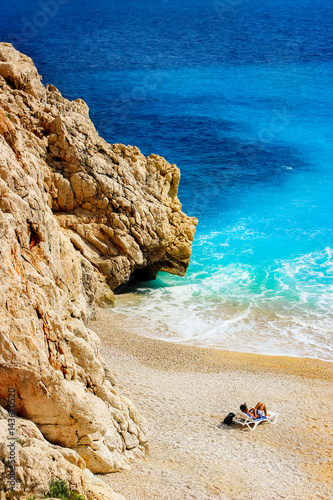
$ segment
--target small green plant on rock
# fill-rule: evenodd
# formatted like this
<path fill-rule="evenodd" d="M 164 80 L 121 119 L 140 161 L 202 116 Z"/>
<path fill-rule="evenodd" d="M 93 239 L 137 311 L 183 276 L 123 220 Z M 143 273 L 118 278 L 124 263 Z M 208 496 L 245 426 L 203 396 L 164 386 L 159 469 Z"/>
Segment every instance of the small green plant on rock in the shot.
<path fill-rule="evenodd" d="M 85 500 L 83 496 L 78 493 L 75 492 L 69 488 L 64 480 L 58 480 L 50 482 L 49 491 L 46 497 L 58 498 L 62 500 Z"/>

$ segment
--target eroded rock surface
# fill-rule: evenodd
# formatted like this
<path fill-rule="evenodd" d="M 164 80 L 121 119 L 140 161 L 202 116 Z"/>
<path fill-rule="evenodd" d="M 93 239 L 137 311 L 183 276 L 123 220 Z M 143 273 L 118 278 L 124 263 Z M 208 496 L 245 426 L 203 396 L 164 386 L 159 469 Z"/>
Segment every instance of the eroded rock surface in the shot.
<path fill-rule="evenodd" d="M 110 145 L 100 138 L 88 116 L 88 107 L 81 99 L 71 102 L 62 97 L 55 87 L 49 85 L 46 90 L 40 82 L 36 69 L 26 56 L 14 52 L 11 47 L 1 44 L 0 59 L 15 62 L 0 62 L 0 72 L 6 79 L 6 93 L 2 95 L 0 103 L 15 125 L 23 125 L 36 137 L 31 141 L 38 144 L 39 155 L 49 168 L 44 174 L 44 187 L 50 207 L 74 245 L 107 279 L 112 288 L 126 282 L 135 270 L 140 269 L 148 272 L 160 270 L 184 276 L 190 259 L 192 242 L 197 221 L 181 212 L 181 205 L 176 195 L 180 177 L 179 169 L 161 157 L 153 154 L 146 158 L 140 153 L 139 148 L 120 144 Z"/>
<path fill-rule="evenodd" d="M 15 432 L 16 440 L 9 440 L 8 432 L 10 416 L 0 405 L 0 491 L 8 490 L 5 471 L 12 466 L 15 470 L 17 480 L 16 497 L 26 498 L 30 491 L 41 499 L 48 492 L 50 483 L 56 479 L 65 481 L 72 490 L 82 495 L 88 500 L 124 500 L 123 496 L 115 493 L 102 481 L 93 475 L 86 467 L 84 461 L 75 451 L 50 444 L 43 436 L 35 424 L 22 418 L 16 418 Z M 14 451 L 15 446 L 14 459 L 11 458 L 11 451 Z M 11 460 L 15 461 L 12 465 Z"/>
<path fill-rule="evenodd" d="M 86 322 L 93 314 L 95 303 L 113 303 L 111 289 L 127 281 L 135 271 L 153 275 L 158 269 L 183 275 L 189 262 L 196 221 L 182 213 L 177 196 L 179 169 L 155 154 L 145 158 L 136 147 L 108 144 L 99 137 L 88 115 L 88 108 L 81 99 L 70 103 L 52 86 L 45 88 L 31 59 L 19 53 L 9 44 L 0 44 L 0 351 L 0 404 L 6 408 L 9 388 L 15 388 L 17 413 L 34 422 L 48 442 L 76 451 L 92 472 L 109 472 L 124 468 L 131 458 L 144 456 L 147 446 L 147 432 L 144 423 L 131 403 L 119 394 L 114 377 L 104 365 L 99 353 L 99 340 L 96 334 L 86 327 Z"/>

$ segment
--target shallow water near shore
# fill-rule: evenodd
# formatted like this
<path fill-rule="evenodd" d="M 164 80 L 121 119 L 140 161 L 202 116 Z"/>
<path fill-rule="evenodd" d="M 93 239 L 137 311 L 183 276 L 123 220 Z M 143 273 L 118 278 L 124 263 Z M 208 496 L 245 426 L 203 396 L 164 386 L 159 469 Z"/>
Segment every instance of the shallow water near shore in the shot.
<path fill-rule="evenodd" d="M 131 322 L 144 321 L 144 334 L 172 341 L 239 351 L 332 359 L 333 293 L 333 218 L 332 81 L 332 6 L 331 2 L 279 1 L 206 2 L 202 0 L 122 2 L 102 1 L 94 4 L 73 0 L 58 5 L 58 12 L 38 26 L 35 20 L 39 2 L 17 2 L 4 8 L 0 23 L 0 36 L 33 58 L 45 82 L 53 83 L 69 99 L 84 98 L 90 107 L 90 115 L 101 135 L 111 143 L 119 142 L 138 146 L 144 154 L 157 153 L 179 166 L 182 175 L 179 194 L 185 213 L 199 218 L 191 262 L 185 279 L 159 273 L 157 281 L 128 286 L 129 294 L 117 295 L 117 307 Z M 34 33 L 26 27 L 33 22 Z"/>
<path fill-rule="evenodd" d="M 326 106 L 330 103 L 327 90 L 333 78 L 332 67 L 325 63 L 302 63 L 296 65 L 223 65 L 214 68 L 182 69 L 155 72 L 155 79 L 160 82 L 157 106 L 161 111 L 149 119 L 152 125 L 158 123 L 166 134 L 165 140 L 156 132 L 161 151 L 170 149 L 170 158 L 176 157 L 182 172 L 182 180 L 179 193 L 185 212 L 198 216 L 199 222 L 190 266 L 185 280 L 161 274 L 158 281 L 128 288 L 140 296 L 135 302 L 117 298 L 117 306 L 133 320 L 136 315 L 149 320 L 149 330 L 164 339 L 162 331 L 170 331 L 168 338 L 177 341 L 240 351 L 315 357 L 332 360 L 333 291 L 332 232 L 333 213 L 331 199 L 333 190 L 332 163 L 331 121 Z M 122 86 L 143 76 L 135 70 L 122 77 Z M 151 126 L 146 117 L 141 117 L 145 130 Z M 170 107 L 177 102 L 181 110 Z M 166 140 L 173 140 L 168 148 Z"/>

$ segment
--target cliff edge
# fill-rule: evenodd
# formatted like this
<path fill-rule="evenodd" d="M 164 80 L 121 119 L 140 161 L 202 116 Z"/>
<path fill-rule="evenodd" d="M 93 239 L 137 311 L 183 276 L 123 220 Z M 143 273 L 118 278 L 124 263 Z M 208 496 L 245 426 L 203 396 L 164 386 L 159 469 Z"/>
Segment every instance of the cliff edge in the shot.
<path fill-rule="evenodd" d="M 19 425 L 24 431 L 15 452 L 16 490 L 45 494 L 45 484 L 55 476 L 52 467 L 42 467 L 44 476 L 31 480 L 35 450 L 30 455 L 25 439 L 58 449 L 52 462 L 59 463 L 60 455 L 67 466 L 66 479 L 88 498 L 99 498 L 98 489 L 89 472 L 109 472 L 121 469 L 133 458 L 143 456 L 147 449 L 147 431 L 144 422 L 130 401 L 119 394 L 115 378 L 99 355 L 99 337 L 85 326 L 94 313 L 95 303 L 113 303 L 113 289 L 139 273 L 143 276 L 154 276 L 158 270 L 184 275 L 189 262 L 196 221 L 182 213 L 177 191 L 180 176 L 178 168 L 157 155 L 143 156 L 137 148 L 120 144 L 110 145 L 100 138 L 89 118 L 87 105 L 80 99 L 69 103 L 54 86 L 44 87 L 31 59 L 15 50 L 10 44 L 0 43 L 0 379 L 0 405 L 8 410 L 9 390 L 15 395 L 15 411 L 26 424 Z M 4 409 L 1 414 L 0 487 L 8 488 L 7 474 L 10 469 L 10 452 L 6 444 L 8 437 L 8 417 Z M 104 490 L 100 498 L 117 498 Z"/>

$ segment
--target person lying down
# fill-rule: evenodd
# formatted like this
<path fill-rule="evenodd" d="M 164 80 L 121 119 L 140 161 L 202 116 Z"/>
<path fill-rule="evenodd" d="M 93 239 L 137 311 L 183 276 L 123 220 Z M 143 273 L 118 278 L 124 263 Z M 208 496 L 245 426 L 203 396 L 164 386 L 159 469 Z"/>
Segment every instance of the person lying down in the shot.
<path fill-rule="evenodd" d="M 256 406 L 254 408 L 248 409 L 246 403 L 241 405 L 240 406 L 240 410 L 244 413 L 245 413 L 249 416 L 255 420 L 259 418 L 267 417 L 268 415 L 266 406 L 264 403 L 258 402 Z"/>

